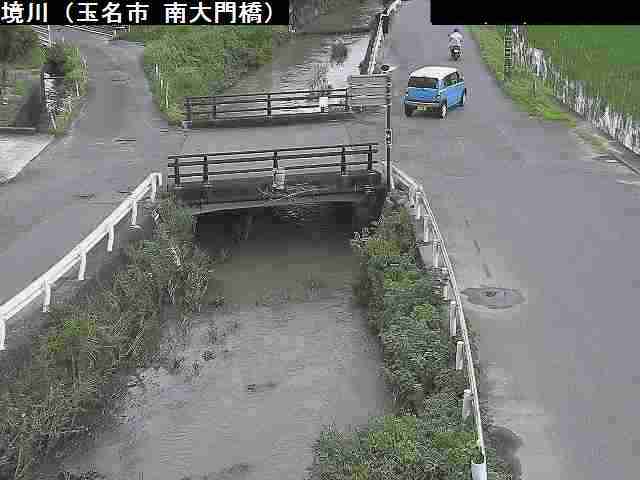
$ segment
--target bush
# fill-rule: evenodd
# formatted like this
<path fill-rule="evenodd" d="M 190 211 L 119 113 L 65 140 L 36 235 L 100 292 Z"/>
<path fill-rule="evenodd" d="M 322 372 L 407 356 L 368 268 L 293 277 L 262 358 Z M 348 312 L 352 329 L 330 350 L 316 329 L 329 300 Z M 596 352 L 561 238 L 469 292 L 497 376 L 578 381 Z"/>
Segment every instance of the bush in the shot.
<path fill-rule="evenodd" d="M 52 305 L 47 331 L 37 343 L 30 360 L 19 369 L 15 383 L 0 387 L 0 446 L 5 445 L 4 462 L 0 469 L 0 478 L 20 478 L 66 437 L 87 431 L 92 425 L 91 413 L 105 410 L 115 396 L 109 393 L 118 386 L 114 382 L 116 372 L 149 364 L 157 350 L 163 327 L 161 312 L 167 302 L 174 303 L 178 312 L 177 321 L 181 324 L 188 320 L 190 314 L 199 310 L 213 267 L 213 261 L 194 246 L 191 215 L 175 205 L 171 199 L 164 199 L 159 208 L 162 221 L 155 231 L 153 237 L 127 249 L 127 267 L 116 274 L 111 287 L 80 303 Z"/>

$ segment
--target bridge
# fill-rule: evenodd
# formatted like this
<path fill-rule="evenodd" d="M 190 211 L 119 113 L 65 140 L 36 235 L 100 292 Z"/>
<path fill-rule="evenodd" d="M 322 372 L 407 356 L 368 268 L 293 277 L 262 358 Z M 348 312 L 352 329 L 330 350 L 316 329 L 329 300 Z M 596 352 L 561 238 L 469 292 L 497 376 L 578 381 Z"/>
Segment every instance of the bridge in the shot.
<path fill-rule="evenodd" d="M 355 205 L 353 221 L 364 225 L 386 195 L 387 187 L 380 172 L 375 167 L 381 163 L 376 157 L 378 150 L 376 142 L 362 143 L 219 152 L 172 155 L 168 156 L 167 190 L 175 195 L 176 200 L 196 216 L 212 212 L 281 206 L 326 203 L 349 203 Z"/>

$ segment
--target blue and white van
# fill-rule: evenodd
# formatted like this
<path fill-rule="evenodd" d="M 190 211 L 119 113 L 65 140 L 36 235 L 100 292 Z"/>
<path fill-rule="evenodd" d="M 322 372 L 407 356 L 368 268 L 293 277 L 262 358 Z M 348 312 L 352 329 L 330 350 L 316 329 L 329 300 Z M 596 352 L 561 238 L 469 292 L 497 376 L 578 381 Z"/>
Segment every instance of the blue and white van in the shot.
<path fill-rule="evenodd" d="M 467 92 L 462 73 L 455 67 L 426 66 L 414 71 L 409 76 L 406 93 L 403 97 L 404 112 L 407 117 L 411 116 L 415 111 L 436 111 L 441 118 L 445 118 L 449 109 L 457 106 L 461 106 L 465 104 Z"/>

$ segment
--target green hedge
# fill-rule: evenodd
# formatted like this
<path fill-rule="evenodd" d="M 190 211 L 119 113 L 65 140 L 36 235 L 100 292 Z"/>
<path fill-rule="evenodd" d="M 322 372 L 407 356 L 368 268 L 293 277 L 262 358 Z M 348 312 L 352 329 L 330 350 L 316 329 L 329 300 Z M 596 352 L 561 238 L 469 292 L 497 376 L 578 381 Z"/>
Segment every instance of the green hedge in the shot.
<path fill-rule="evenodd" d="M 178 315 L 178 323 L 183 325 L 188 322 L 190 314 L 199 310 L 213 267 L 212 260 L 193 244 L 192 218 L 189 213 L 179 208 L 169 199 L 164 199 L 158 210 L 163 221 L 155 230 L 152 240 L 144 240 L 127 249 L 127 266 L 115 275 L 112 285 L 82 302 L 52 305 L 46 330 L 33 347 L 31 357 L 17 369 L 10 381 L 0 387 L 0 459 L 0 478 L 26 478 L 34 466 L 67 438 L 90 430 L 96 418 L 94 414 L 108 410 L 111 400 L 125 392 L 125 387 L 117 382 L 118 375 L 129 369 L 148 365 L 155 357 L 165 322 L 161 313 L 165 305 L 174 304 Z"/>
<path fill-rule="evenodd" d="M 360 273 L 354 288 L 356 297 L 368 307 L 370 326 L 380 337 L 383 349 L 385 377 L 393 393 L 395 410 L 393 414 L 372 418 L 367 425 L 348 432 L 340 432 L 333 427 L 326 428 L 314 446 L 314 462 L 310 470 L 312 479 L 332 480 L 469 479 L 470 475 L 470 461 L 479 455 L 472 415 L 464 422 L 461 415 L 463 391 L 469 387 L 465 372 L 451 369 L 449 365 L 455 354 L 455 344 L 459 338 L 450 338 L 445 322 L 447 312 L 441 298 L 434 292 L 433 281 L 428 271 L 421 268 L 417 260 L 415 231 L 407 209 L 386 207 L 372 236 L 364 237 L 358 234 L 351 244 L 360 259 Z M 489 447 L 487 453 L 490 479 L 509 479 L 510 475 L 505 464 L 497 458 L 493 449 Z"/>

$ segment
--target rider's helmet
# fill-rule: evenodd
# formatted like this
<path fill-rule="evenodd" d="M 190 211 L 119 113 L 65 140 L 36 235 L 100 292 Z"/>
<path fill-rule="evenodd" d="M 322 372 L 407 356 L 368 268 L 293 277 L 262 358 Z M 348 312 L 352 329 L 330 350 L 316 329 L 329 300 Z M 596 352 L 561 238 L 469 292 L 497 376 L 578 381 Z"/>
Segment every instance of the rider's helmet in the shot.
<path fill-rule="evenodd" d="M 454 28 L 453 31 L 453 33 L 459 33 L 459 30 L 456 28 Z"/>

